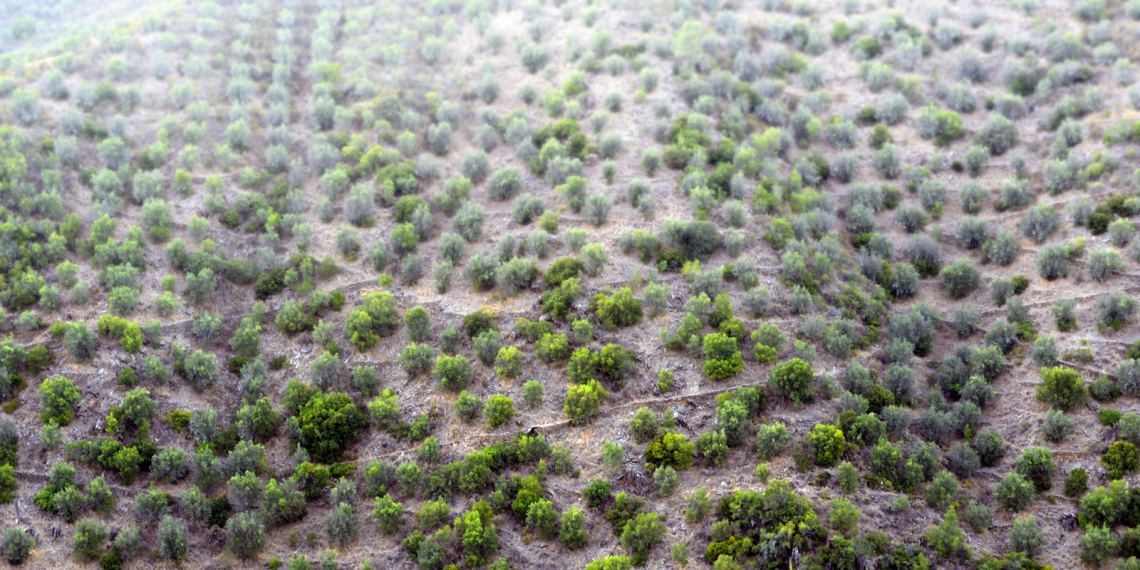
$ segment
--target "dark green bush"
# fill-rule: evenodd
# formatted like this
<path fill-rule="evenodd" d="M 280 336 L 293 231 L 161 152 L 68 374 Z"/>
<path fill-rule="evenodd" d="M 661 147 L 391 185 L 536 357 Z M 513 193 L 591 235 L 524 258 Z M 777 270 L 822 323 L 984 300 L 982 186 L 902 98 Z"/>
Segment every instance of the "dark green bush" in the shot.
<path fill-rule="evenodd" d="M 1088 475 L 1085 469 L 1079 467 L 1072 469 L 1064 481 L 1064 492 L 1066 496 L 1076 499 L 1084 495 L 1087 490 Z"/>
<path fill-rule="evenodd" d="M 473 339 L 488 330 L 498 330 L 498 326 L 495 317 L 483 311 L 476 311 L 465 316 L 463 320 L 463 328 L 468 337 Z"/>
<path fill-rule="evenodd" d="M 713 333 L 705 336 L 703 343 L 703 349 L 706 360 L 703 365 L 703 372 L 712 379 L 718 380 L 734 376 L 743 370 L 744 364 L 738 344 L 736 339 L 721 333 Z"/>
<path fill-rule="evenodd" d="M 1077 371 L 1062 367 L 1042 368 L 1041 372 L 1043 384 L 1037 390 L 1037 399 L 1052 404 L 1065 412 L 1073 409 L 1084 402 L 1086 390 L 1083 380 Z"/>
<path fill-rule="evenodd" d="M 16 526 L 6 528 L 0 539 L 0 550 L 4 555 L 7 562 L 14 566 L 18 566 L 27 560 L 37 543 L 36 539 L 32 536 L 26 533 L 24 529 Z"/>
<path fill-rule="evenodd" d="M 723 245 L 723 239 L 713 223 L 705 221 L 683 222 L 672 220 L 667 222 L 661 232 L 661 241 L 671 249 L 678 249 L 689 259 L 703 259 L 720 250 Z"/>
<path fill-rule="evenodd" d="M 571 386 L 568 390 L 564 406 L 564 410 L 572 425 L 583 425 L 598 412 L 602 401 L 611 395 L 595 380 L 591 380 L 584 383 Z"/>
<path fill-rule="evenodd" d="M 488 400 L 484 408 L 483 413 L 491 427 L 498 427 L 504 424 L 514 417 L 513 400 L 509 397 L 502 395 L 493 395 Z"/>
<path fill-rule="evenodd" d="M 346 447 L 359 439 L 367 422 L 365 414 L 359 410 L 347 394 L 336 392 L 327 394 L 319 394 L 314 396 L 300 408 L 297 418 L 300 442 L 312 457 L 324 463 L 332 463 L 338 460 Z"/>
<path fill-rule="evenodd" d="M 1113 427 L 1121 421 L 1122 417 L 1122 413 L 1116 410 L 1106 408 L 1101 410 L 1099 414 L 1099 417 L 1101 424 L 1107 427 Z"/>
<path fill-rule="evenodd" d="M 543 320 L 532 321 L 525 318 L 519 318 L 514 325 L 514 331 L 532 343 L 540 340 L 545 336 L 554 332 L 554 322 Z"/>
<path fill-rule="evenodd" d="M 782 423 L 774 423 L 762 426 L 758 431 L 757 436 L 757 457 L 762 461 L 766 461 L 777 455 L 786 447 L 790 437 L 788 430 Z"/>
<path fill-rule="evenodd" d="M 799 405 L 813 402 L 815 398 L 814 381 L 815 377 L 811 365 L 797 357 L 773 367 L 769 382 L 779 395 L 786 398 Z"/>
<path fill-rule="evenodd" d="M 227 520 L 226 531 L 230 548 L 234 553 L 243 558 L 250 558 L 256 556 L 265 545 L 265 525 L 250 513 L 241 513 Z"/>
<path fill-rule="evenodd" d="M 79 394 L 70 380 L 64 377 L 60 377 L 45 379 L 39 389 L 43 411 L 40 415 L 41 421 L 46 422 L 53 421 L 58 425 L 64 426 L 71 422 L 74 409 L 80 398 Z"/>
<path fill-rule="evenodd" d="M 654 469 L 667 465 L 677 469 L 684 469 L 692 466 L 694 460 L 695 444 L 688 442 L 684 435 L 669 433 L 662 433 L 657 435 L 649 445 L 644 453 L 644 459 L 647 464 L 647 469 Z"/>
<path fill-rule="evenodd" d="M 630 432 L 638 443 L 644 443 L 654 438 L 657 434 L 660 422 L 656 414 L 646 408 L 640 407 L 629 421 Z"/>
<path fill-rule="evenodd" d="M 610 329 L 634 325 L 641 322 L 643 314 L 640 302 L 633 297 L 632 290 L 626 286 L 613 295 L 607 295 L 603 293 L 596 294 L 590 304 L 591 310 L 595 312 L 601 324 L 605 327 Z"/>
<path fill-rule="evenodd" d="M 586 499 L 588 507 L 595 510 L 599 510 L 608 503 L 612 498 L 610 483 L 601 479 L 593 479 L 582 489 L 582 496 Z"/>
<path fill-rule="evenodd" d="M 489 367 L 493 365 L 502 347 L 502 337 L 497 330 L 486 330 L 478 335 L 473 339 L 473 343 L 477 357 L 482 364 Z"/>
<path fill-rule="evenodd" d="M 283 265 L 268 271 L 260 273 L 257 278 L 254 287 L 255 298 L 258 300 L 265 300 L 285 290 L 287 286 L 285 282 L 286 274 L 289 268 Z"/>
<path fill-rule="evenodd" d="M 805 437 L 804 444 L 816 465 L 829 468 L 835 466 L 842 455 L 846 452 L 847 446 L 844 433 L 835 426 L 826 424 L 817 424 Z"/>
<path fill-rule="evenodd" d="M 852 53 L 859 53 L 859 59 L 864 60 L 869 60 L 877 57 L 882 54 L 883 48 L 879 40 L 873 36 L 866 36 L 853 43 L 850 49 Z"/>
<path fill-rule="evenodd" d="M 102 553 L 107 536 L 106 526 L 101 522 L 91 519 L 85 519 L 76 524 L 76 532 L 73 538 L 74 551 L 77 557 L 83 557 L 87 559 L 98 559 Z"/>
<path fill-rule="evenodd" d="M 956 260 L 953 264 L 942 269 L 941 276 L 947 292 L 951 297 L 956 299 L 964 297 L 977 288 L 980 281 L 980 273 L 970 260 L 964 258 Z"/>
<path fill-rule="evenodd" d="M 1106 469 L 1109 479 L 1118 479 L 1129 473 L 1135 473 L 1140 467 L 1140 454 L 1134 444 L 1122 441 L 1111 444 L 1100 460 L 1102 464 Z"/>
<path fill-rule="evenodd" d="M 626 377 L 632 372 L 635 365 L 636 355 L 634 351 L 615 344 L 608 344 L 597 353 L 591 359 L 596 366 L 598 371 L 611 381 L 614 388 L 620 390 Z"/>
<path fill-rule="evenodd" d="M 557 334 L 546 334 L 536 343 L 536 354 L 538 358 L 548 363 L 560 363 L 566 360 L 570 357 L 571 353 L 569 341 L 565 335 Z"/>
<path fill-rule="evenodd" d="M 470 363 L 467 358 L 461 355 L 451 356 L 442 355 L 437 358 L 434 373 L 436 377 L 440 379 L 442 385 L 447 389 L 452 391 L 461 390 L 465 388 L 472 372 Z"/>
<path fill-rule="evenodd" d="M 1052 485 L 1052 476 L 1055 470 L 1055 464 L 1050 450 L 1039 446 L 1025 450 L 1020 458 L 1016 461 L 1014 466 L 1017 473 L 1033 483 L 1038 492 L 1050 489 Z"/>
<path fill-rule="evenodd" d="M 29 350 L 27 354 L 26 365 L 28 373 L 34 376 L 46 369 L 54 360 L 54 352 L 48 347 L 44 345 L 37 345 Z"/>

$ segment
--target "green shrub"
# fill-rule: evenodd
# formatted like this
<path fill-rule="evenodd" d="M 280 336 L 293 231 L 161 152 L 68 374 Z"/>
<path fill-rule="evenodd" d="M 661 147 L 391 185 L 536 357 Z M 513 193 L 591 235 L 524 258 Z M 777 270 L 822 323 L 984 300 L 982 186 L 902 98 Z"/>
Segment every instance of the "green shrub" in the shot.
<path fill-rule="evenodd" d="M 110 487 L 106 482 L 103 476 L 99 476 L 94 479 L 87 485 L 85 502 L 88 507 L 105 514 L 113 509 L 115 502 Z"/>
<path fill-rule="evenodd" d="M 37 375 L 47 368 L 54 360 L 55 355 L 51 349 L 44 345 L 37 345 L 28 351 L 26 363 L 28 373 L 34 376 Z"/>
<path fill-rule="evenodd" d="M 218 370 L 216 360 L 216 355 L 210 354 L 208 355 L 201 350 L 197 350 L 184 358 L 182 365 L 182 373 L 189 380 L 196 390 L 202 391 L 211 386 L 218 375 Z"/>
<path fill-rule="evenodd" d="M 1064 481 L 1064 492 L 1067 497 L 1077 499 L 1084 495 L 1087 490 L 1088 475 L 1084 468 L 1077 467 L 1071 470 L 1069 474 Z"/>
<path fill-rule="evenodd" d="M 610 380 L 615 389 L 621 389 L 623 381 L 634 369 L 636 358 L 636 352 L 616 344 L 607 344 L 591 359 L 597 367 L 598 371 Z"/>
<path fill-rule="evenodd" d="M 575 258 L 567 257 L 557 259 L 543 275 L 545 289 L 553 289 L 559 287 L 566 279 L 573 278 L 577 278 L 584 270 L 584 265 L 582 261 Z"/>
<path fill-rule="evenodd" d="M 1140 467 L 1140 456 L 1135 445 L 1129 442 L 1119 441 L 1111 444 L 1100 460 L 1102 464 L 1106 469 L 1109 479 L 1118 479 L 1129 473 L 1135 473 Z"/>
<path fill-rule="evenodd" d="M 687 441 L 684 435 L 669 433 L 662 433 L 657 435 L 649 445 L 644 453 L 644 459 L 647 464 L 647 469 L 654 469 L 664 466 L 670 466 L 676 469 L 684 469 L 692 466 L 695 449 L 695 445 Z"/>
<path fill-rule="evenodd" d="M 515 378 L 522 372 L 523 357 L 521 351 L 514 347 L 503 347 L 499 351 L 495 360 L 496 374 L 502 378 Z"/>
<path fill-rule="evenodd" d="M 441 350 L 447 354 L 455 354 L 460 340 L 461 333 L 458 326 L 452 324 L 441 333 L 439 339 Z"/>
<path fill-rule="evenodd" d="M 883 51 L 882 45 L 876 37 L 872 36 L 866 36 L 853 43 L 850 50 L 853 54 L 857 54 L 857 58 L 861 60 L 869 60 L 878 57 Z"/>
<path fill-rule="evenodd" d="M 942 269 L 941 276 L 948 294 L 953 298 L 958 299 L 964 297 L 977 288 L 980 281 L 980 273 L 969 259 L 958 259 L 952 264 Z"/>
<path fill-rule="evenodd" d="M 583 347 L 576 350 L 572 353 L 567 369 L 568 381 L 581 384 L 596 379 L 596 355 L 588 348 Z"/>
<path fill-rule="evenodd" d="M 1119 423 L 1122 418 L 1122 413 L 1116 410 L 1109 409 L 1105 408 L 1100 411 L 1099 416 L 1101 424 L 1107 427 L 1112 427 Z"/>
<path fill-rule="evenodd" d="M 367 424 L 367 418 L 356 406 L 347 394 L 335 392 L 333 393 L 316 395 L 300 408 L 297 424 L 301 443 L 313 458 L 325 463 L 333 463 L 338 461 L 345 447 L 356 441 Z"/>
<path fill-rule="evenodd" d="M 958 488 L 957 479 L 948 471 L 941 471 L 934 478 L 932 482 L 928 484 L 925 491 L 927 505 L 937 510 L 941 511 L 946 509 L 954 499 Z"/>
<path fill-rule="evenodd" d="M 353 311 L 347 317 L 344 329 L 346 336 L 358 350 L 363 351 L 375 345 L 382 336 L 388 336 L 395 332 L 399 322 L 395 307 L 396 301 L 390 292 L 364 293 L 362 307 Z"/>
<path fill-rule="evenodd" d="M 385 494 L 381 497 L 376 497 L 375 502 L 376 507 L 372 513 L 372 517 L 376 520 L 381 531 L 389 535 L 394 534 L 398 529 L 403 517 L 404 512 L 403 507 L 400 503 L 394 502 L 389 494 Z"/>
<path fill-rule="evenodd" d="M 158 552 L 161 557 L 172 560 L 180 560 L 187 557 L 189 546 L 189 532 L 184 522 L 167 515 L 160 523 L 158 535 Z"/>
<path fill-rule="evenodd" d="M 45 379 L 39 389 L 43 411 L 39 417 L 44 423 L 53 422 L 61 426 L 67 425 L 71 422 L 75 408 L 80 398 L 80 395 L 70 380 L 64 377 L 60 377 Z"/>
<path fill-rule="evenodd" d="M 497 427 L 502 425 L 514 417 L 513 401 L 510 397 L 499 395 L 494 395 L 489 398 L 483 413 L 491 427 Z"/>
<path fill-rule="evenodd" d="M 599 410 L 601 402 L 611 395 L 596 380 L 592 379 L 585 383 L 571 386 L 568 390 L 564 406 L 564 410 L 572 425 L 583 425 L 593 417 Z"/>
<path fill-rule="evenodd" d="M 712 379 L 718 380 L 736 375 L 743 370 L 744 365 L 740 350 L 736 339 L 721 333 L 712 333 L 704 337 L 703 348 L 706 360 L 703 365 L 703 372 Z"/>
<path fill-rule="evenodd" d="M 434 351 L 426 344 L 420 344 L 412 343 L 405 347 L 399 358 L 400 365 L 409 376 L 417 376 L 426 372 L 430 369 Z"/>
<path fill-rule="evenodd" d="M 538 380 L 530 380 L 525 383 L 523 389 L 524 394 L 523 398 L 530 408 L 535 408 L 542 404 L 544 396 L 544 392 L 543 385 Z"/>
<path fill-rule="evenodd" d="M 965 544 L 965 537 L 958 525 L 958 518 L 955 509 L 951 508 L 946 514 L 940 524 L 928 530 L 925 536 L 928 545 L 943 558 L 950 560 L 970 558 L 970 550 Z"/>
<path fill-rule="evenodd" d="M 582 495 L 586 499 L 588 507 L 595 510 L 599 510 L 612 500 L 611 485 L 606 481 L 599 479 L 593 479 L 587 486 L 583 488 Z"/>
<path fill-rule="evenodd" d="M 422 342 L 428 340 L 431 335 L 431 327 L 430 314 L 422 307 L 418 306 L 409 310 L 404 317 L 409 339 L 414 342 Z"/>
<path fill-rule="evenodd" d="M 1063 411 L 1068 411 L 1073 409 L 1084 402 L 1086 389 L 1079 372 L 1062 367 L 1041 368 L 1043 385 L 1037 389 L 1037 396 L 1038 400 L 1052 404 Z"/>
<path fill-rule="evenodd" d="M 705 466 L 711 466 L 720 467 L 724 466 L 730 451 L 728 444 L 729 442 L 724 429 L 703 432 L 698 438 L 696 444 L 696 448 L 701 456 Z"/>
<path fill-rule="evenodd" d="M 436 359 L 434 375 L 439 378 L 442 386 L 446 389 L 452 391 L 461 390 L 465 389 L 470 378 L 472 371 L 470 361 L 462 355 L 450 356 L 442 355 Z"/>
<path fill-rule="evenodd" d="M 422 206 L 428 206 L 427 202 L 421 197 L 414 195 L 407 195 L 399 198 L 393 210 L 393 217 L 397 224 L 403 224 L 411 221 L 413 213 Z"/>
<path fill-rule="evenodd" d="M 790 439 L 790 435 L 783 423 L 774 423 L 761 426 L 757 434 L 757 458 L 762 461 L 767 461 L 779 454 L 786 446 Z"/>
<path fill-rule="evenodd" d="M 805 445 L 808 449 L 814 462 L 819 466 L 828 468 L 833 467 L 837 464 L 840 457 L 845 453 L 847 446 L 844 433 L 835 426 L 826 424 L 817 424 L 805 437 Z"/>
<path fill-rule="evenodd" d="M 666 529 L 655 513 L 642 513 L 626 523 L 621 534 L 621 542 L 623 547 L 632 554 L 632 562 L 636 565 L 644 565 L 650 551 L 654 546 L 662 541 Z"/>
<path fill-rule="evenodd" d="M 37 544 L 36 539 L 19 527 L 13 526 L 6 529 L 0 539 L 0 550 L 4 555 L 7 562 L 16 567 L 26 561 Z"/>
<path fill-rule="evenodd" d="M 640 407 L 629 421 L 630 432 L 638 443 L 644 443 L 654 438 L 657 434 L 659 426 L 658 416 L 646 408 Z"/>
<path fill-rule="evenodd" d="M 536 355 L 541 360 L 548 363 L 559 363 L 569 359 L 571 354 L 569 341 L 565 335 L 557 334 L 544 334 L 538 341 L 536 345 Z"/>
<path fill-rule="evenodd" d="M 970 500 L 965 513 L 965 519 L 973 531 L 977 534 L 984 532 L 990 527 L 993 512 L 991 508 L 984 504 Z"/>
<path fill-rule="evenodd" d="M 101 522 L 91 519 L 85 519 L 76 524 L 76 532 L 73 538 L 73 546 L 76 556 L 88 559 L 96 559 L 101 555 L 108 533 L 105 525 Z"/>
<path fill-rule="evenodd" d="M 76 487 L 70 486 L 55 493 L 52 497 L 52 505 L 56 513 L 60 515 L 67 522 L 74 522 L 85 506 L 85 498 L 83 493 Z"/>
<path fill-rule="evenodd" d="M 890 144 L 894 141 L 893 137 L 885 125 L 877 124 L 873 129 L 870 141 L 872 147 L 876 150 L 882 149 L 884 145 Z"/>
<path fill-rule="evenodd" d="M 845 461 L 839 465 L 837 472 L 837 481 L 840 487 L 843 492 L 849 494 L 853 492 L 858 488 L 859 482 L 859 477 L 858 470 L 849 462 Z"/>
<path fill-rule="evenodd" d="M 550 501 L 544 500 L 537 500 L 529 505 L 525 518 L 525 522 L 526 526 L 536 531 L 537 534 L 543 538 L 550 539 L 556 536 L 558 529 L 558 515 Z"/>
<path fill-rule="evenodd" d="M 814 383 L 814 372 L 810 364 L 798 358 L 794 358 L 774 367 L 771 373 L 769 382 L 779 395 L 792 401 L 797 405 L 801 405 L 813 402 L 815 398 Z"/>
<path fill-rule="evenodd" d="M 1038 446 L 1025 450 L 1022 455 L 1015 463 L 1016 472 L 1034 483 L 1037 491 L 1045 491 L 1052 487 L 1051 479 L 1056 467 L 1050 449 Z"/>
<path fill-rule="evenodd" d="M 1116 555 L 1120 544 L 1119 537 L 1107 526 L 1087 528 L 1085 535 L 1081 539 L 1081 549 L 1080 556 L 1082 560 L 1096 567 L 1100 567 L 1104 562 Z"/>
<path fill-rule="evenodd" d="M 582 528 L 585 522 L 585 518 L 581 510 L 575 506 L 562 514 L 561 528 L 559 534 L 559 540 L 563 545 L 572 550 L 578 549 L 585 545 L 589 539 L 589 533 Z"/>
<path fill-rule="evenodd" d="M 536 342 L 540 340 L 545 336 L 554 332 L 554 323 L 550 321 L 540 320 L 534 321 L 524 318 L 520 318 L 514 325 L 515 332 L 530 342 Z"/>
<path fill-rule="evenodd" d="M 861 513 L 849 500 L 841 498 L 831 499 L 830 508 L 829 521 L 831 528 L 838 533 L 848 537 L 853 535 L 858 529 L 859 520 L 861 519 Z"/>
<path fill-rule="evenodd" d="M 595 312 L 601 324 L 605 327 L 611 329 L 619 327 L 631 326 L 640 323 L 643 317 L 643 313 L 640 302 L 633 297 L 632 290 L 626 286 L 611 296 L 603 293 L 596 294 L 591 303 L 591 310 Z"/>
<path fill-rule="evenodd" d="M 699 523 L 713 511 L 713 504 L 706 487 L 700 487 L 686 500 L 685 518 L 687 523 L 694 524 Z"/>
<path fill-rule="evenodd" d="M 997 500 L 1003 507 L 1013 512 L 1018 512 L 1025 509 L 1033 500 L 1035 493 L 1034 485 L 1024 477 L 1016 473 L 1009 473 L 1004 476 L 995 489 Z"/>
<path fill-rule="evenodd" d="M 585 568 L 585 570 L 629 570 L 632 566 L 632 562 L 630 558 L 625 556 L 610 556 L 608 557 L 592 561 Z"/>
<path fill-rule="evenodd" d="M 470 422 L 475 416 L 479 414 L 481 409 L 485 407 L 478 397 L 470 396 L 465 390 L 460 392 L 454 406 L 456 414 L 463 422 Z"/>
<path fill-rule="evenodd" d="M 139 381 L 139 376 L 133 368 L 125 367 L 117 374 L 118 384 L 128 387 L 136 386 Z"/>

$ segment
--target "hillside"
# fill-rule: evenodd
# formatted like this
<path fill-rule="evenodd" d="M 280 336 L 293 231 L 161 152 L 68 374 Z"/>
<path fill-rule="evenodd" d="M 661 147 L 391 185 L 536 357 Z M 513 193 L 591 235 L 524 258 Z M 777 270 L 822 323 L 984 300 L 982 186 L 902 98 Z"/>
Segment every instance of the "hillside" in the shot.
<path fill-rule="evenodd" d="M 1140 325 L 1140 276 L 1137 54 L 1140 0 L 978 2 L 717 0 L 142 1 L 20 3 L 0 0 L 0 549 L 9 564 L 32 568 L 491 568 L 1019 569 L 1104 567 L 1140 570 Z"/>

